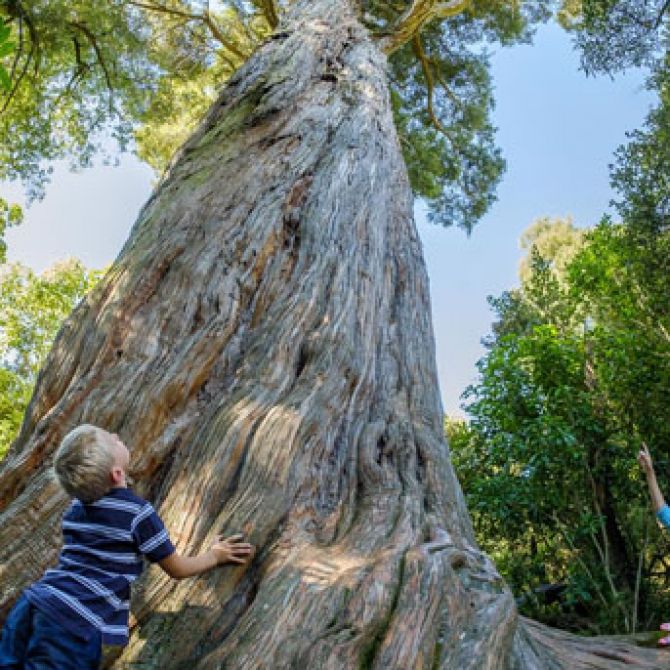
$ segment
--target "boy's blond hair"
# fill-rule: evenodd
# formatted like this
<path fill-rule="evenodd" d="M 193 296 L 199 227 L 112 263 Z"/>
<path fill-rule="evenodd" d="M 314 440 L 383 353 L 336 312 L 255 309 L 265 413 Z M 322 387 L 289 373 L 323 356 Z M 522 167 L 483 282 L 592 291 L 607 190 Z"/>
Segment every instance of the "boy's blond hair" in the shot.
<path fill-rule="evenodd" d="M 56 477 L 62 487 L 70 496 L 75 497 L 85 503 L 91 503 L 104 496 L 111 488 L 110 474 L 114 460 L 114 456 L 111 445 L 100 428 L 89 424 L 82 424 L 68 433 L 63 439 L 54 457 L 54 469 Z"/>

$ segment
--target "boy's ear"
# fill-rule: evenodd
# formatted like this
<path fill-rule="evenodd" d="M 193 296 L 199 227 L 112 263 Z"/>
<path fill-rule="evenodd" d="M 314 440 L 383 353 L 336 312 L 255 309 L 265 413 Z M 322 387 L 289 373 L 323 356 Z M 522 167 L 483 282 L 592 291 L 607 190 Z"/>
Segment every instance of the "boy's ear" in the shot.
<path fill-rule="evenodd" d="M 113 484 L 116 485 L 123 484 L 124 478 L 124 472 L 122 468 L 117 467 L 113 467 L 110 472 L 110 478 Z"/>

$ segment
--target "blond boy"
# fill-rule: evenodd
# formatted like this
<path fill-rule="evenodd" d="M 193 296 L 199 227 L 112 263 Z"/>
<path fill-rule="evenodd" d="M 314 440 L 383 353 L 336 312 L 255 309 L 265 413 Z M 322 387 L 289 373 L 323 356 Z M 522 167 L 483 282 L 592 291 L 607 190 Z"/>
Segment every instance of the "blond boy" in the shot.
<path fill-rule="evenodd" d="M 156 563 L 170 576 L 177 579 L 200 574 L 224 563 L 245 564 L 253 554 L 253 547 L 237 535 L 224 540 L 218 538 L 208 551 L 196 557 L 181 556 L 177 553 L 160 518 L 150 504 L 133 493 L 127 486 L 130 453 L 118 436 L 86 423 L 76 428 L 65 436 L 55 455 L 54 466 L 56 478 L 73 500 L 62 521 L 64 544 L 57 566 L 24 591 L 7 618 L 0 641 L 0 670 L 91 670 L 99 668 L 102 644 L 123 645 L 127 644 L 130 585 L 143 571 L 143 558 Z"/>

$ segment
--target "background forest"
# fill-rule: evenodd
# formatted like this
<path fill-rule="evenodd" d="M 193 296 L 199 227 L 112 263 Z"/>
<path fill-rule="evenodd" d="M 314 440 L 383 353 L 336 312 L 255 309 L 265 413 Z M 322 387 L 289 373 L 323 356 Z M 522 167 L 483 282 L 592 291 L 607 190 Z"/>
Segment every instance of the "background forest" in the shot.
<path fill-rule="evenodd" d="M 555 19 L 572 34 L 586 74 L 615 74 L 629 67 L 646 67 L 648 88 L 658 99 L 645 122 L 614 155 L 610 178 L 617 195 L 615 212 L 583 230 L 567 219 L 539 219 L 525 232 L 519 287 L 489 299 L 495 319 L 476 382 L 463 393 L 468 420 L 446 419 L 445 428 L 479 541 L 513 588 L 523 612 L 553 625 L 585 633 L 628 633 L 655 627 L 670 611 L 670 560 L 668 539 L 656 527 L 635 456 L 643 440 L 651 447 L 663 491 L 670 493 L 670 93 L 669 3 L 628 0 L 572 0 L 561 3 L 475 2 L 448 34 L 436 28 L 390 52 L 391 85 L 396 120 L 415 195 L 427 204 L 432 222 L 471 229 L 492 203 L 504 166 L 489 117 L 494 98 L 482 41 L 507 44 L 528 41 L 537 23 Z M 181 0 L 105 3 L 1 0 L 0 9 L 0 179 L 22 181 L 31 197 L 39 198 L 48 187 L 50 163 L 65 157 L 84 167 L 114 139 L 121 149 L 130 148 L 159 174 L 215 96 L 215 91 L 277 26 L 272 2 L 218 3 L 216 7 Z M 64 262 L 39 275 L 22 265 L 6 263 L 3 242 L 0 273 L 0 458 L 18 434 L 39 370 L 62 321 L 103 274 L 76 261 Z M 0 198 L 0 233 L 21 223 L 21 209 Z M 390 4 L 371 2 L 370 25 L 399 20 Z"/>

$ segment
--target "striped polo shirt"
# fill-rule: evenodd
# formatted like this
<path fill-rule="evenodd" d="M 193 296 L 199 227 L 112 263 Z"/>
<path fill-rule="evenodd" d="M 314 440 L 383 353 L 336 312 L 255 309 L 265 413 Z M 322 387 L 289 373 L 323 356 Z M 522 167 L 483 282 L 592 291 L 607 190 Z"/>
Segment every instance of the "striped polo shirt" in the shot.
<path fill-rule="evenodd" d="M 95 630 L 100 631 L 103 644 L 124 645 L 128 642 L 128 624 L 130 585 L 142 573 L 144 556 L 151 562 L 159 561 L 173 553 L 175 549 L 160 518 L 150 504 L 126 488 L 116 488 L 94 503 L 85 504 L 75 498 L 62 521 L 64 543 L 57 567 L 46 571 L 43 577 L 26 590 L 26 595 L 32 604 L 52 617 L 75 635 L 88 639 Z"/>

